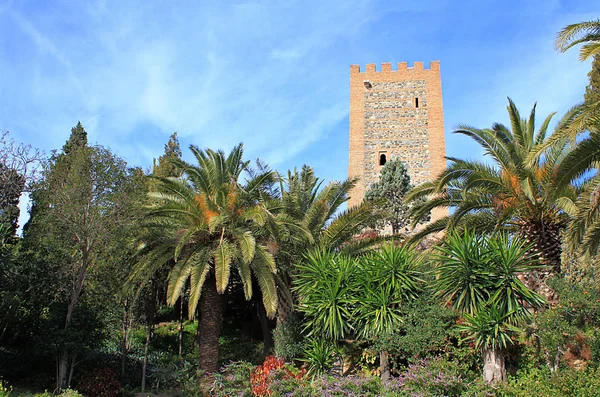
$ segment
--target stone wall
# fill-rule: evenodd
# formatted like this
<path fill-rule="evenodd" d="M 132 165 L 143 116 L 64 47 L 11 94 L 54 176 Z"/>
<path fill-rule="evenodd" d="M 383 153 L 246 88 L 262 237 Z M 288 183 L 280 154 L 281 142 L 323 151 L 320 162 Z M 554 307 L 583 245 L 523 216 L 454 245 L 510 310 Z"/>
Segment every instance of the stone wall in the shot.
<path fill-rule="evenodd" d="M 349 177 L 359 177 L 359 183 L 351 193 L 350 206 L 359 204 L 371 184 L 377 181 L 381 167 L 379 163 L 379 156 L 384 153 L 387 160 L 400 158 L 406 165 L 413 184 L 419 184 L 432 179 L 446 168 L 440 66 L 439 61 L 433 61 L 429 69 L 425 69 L 422 62 L 415 62 L 413 67 L 409 68 L 405 62 L 398 64 L 397 70 L 393 70 L 390 63 L 383 63 L 381 71 L 377 71 L 374 64 L 369 64 L 363 73 L 357 65 L 351 66 L 350 81 L 350 134 Z M 446 214 L 441 210 L 431 216 L 436 219 Z"/>

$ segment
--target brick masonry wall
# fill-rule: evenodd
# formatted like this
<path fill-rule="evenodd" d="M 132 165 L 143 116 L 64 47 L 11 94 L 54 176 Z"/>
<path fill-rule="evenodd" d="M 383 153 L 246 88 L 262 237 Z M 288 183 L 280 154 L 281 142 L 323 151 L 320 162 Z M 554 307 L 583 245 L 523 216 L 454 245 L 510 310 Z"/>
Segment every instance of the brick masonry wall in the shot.
<path fill-rule="evenodd" d="M 429 181 L 441 173 L 446 167 L 440 65 L 440 61 L 432 61 L 429 69 L 425 69 L 422 62 L 415 62 L 413 67 L 409 68 L 406 62 L 398 63 L 398 69 L 393 71 L 391 63 L 383 63 L 381 70 L 377 72 L 375 64 L 368 64 L 364 73 L 357 64 L 350 67 L 350 90 L 349 177 L 360 178 L 356 188 L 352 190 L 349 206 L 359 205 L 370 185 L 377 181 L 381 167 L 379 163 L 379 155 L 383 152 L 388 160 L 399 158 L 406 164 L 411 180 L 414 185 Z M 442 210 L 432 213 L 432 220 L 438 219 L 449 212 Z M 418 97 L 418 108 L 414 101 Z"/>

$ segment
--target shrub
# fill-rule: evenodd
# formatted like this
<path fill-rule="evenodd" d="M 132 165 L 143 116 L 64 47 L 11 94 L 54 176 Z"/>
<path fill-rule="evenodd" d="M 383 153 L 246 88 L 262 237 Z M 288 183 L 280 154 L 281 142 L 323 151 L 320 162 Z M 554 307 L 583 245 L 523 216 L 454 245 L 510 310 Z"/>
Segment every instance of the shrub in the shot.
<path fill-rule="evenodd" d="M 542 368 L 519 372 L 518 377 L 510 377 L 506 384 L 498 385 L 494 395 L 501 397 L 537 397 L 542 396 L 565 397 L 598 397 L 600 388 L 600 370 L 596 368 L 583 371 L 571 369 L 560 370 L 552 374 L 548 368 Z"/>
<path fill-rule="evenodd" d="M 304 354 L 304 358 L 302 361 L 306 362 L 308 366 L 308 375 L 313 376 L 323 374 L 330 371 L 332 369 L 335 362 L 338 357 L 337 350 L 333 343 L 318 339 L 309 339 L 305 347 Z"/>
<path fill-rule="evenodd" d="M 297 371 L 291 365 L 286 365 L 284 361 L 273 356 L 268 356 L 265 360 L 263 366 L 260 365 L 255 368 L 250 375 L 251 388 L 253 396 L 261 397 L 270 396 L 274 393 L 271 389 L 271 385 L 276 378 L 279 381 L 290 379 L 301 379 L 305 373 L 303 370 Z"/>
<path fill-rule="evenodd" d="M 77 390 L 69 389 L 64 389 L 61 394 L 60 392 L 60 397 L 83 397 Z"/>
<path fill-rule="evenodd" d="M 232 362 L 225 366 L 215 375 L 215 379 L 211 389 L 211 395 L 218 397 L 231 397 L 233 396 L 248 397 L 252 396 L 251 387 L 250 375 L 255 366 L 253 364 L 246 362 Z"/>
<path fill-rule="evenodd" d="M 116 397 L 121 394 L 122 386 L 116 373 L 111 368 L 102 368 L 93 370 L 84 375 L 80 381 L 77 390 L 89 397 Z"/>
<path fill-rule="evenodd" d="M 276 357 L 285 360 L 289 362 L 294 359 L 299 357 L 303 351 L 303 338 L 301 332 L 301 324 L 299 319 L 295 316 L 289 320 L 284 322 L 277 322 L 277 326 L 273 332 L 274 344 L 274 352 Z"/>
<path fill-rule="evenodd" d="M 12 392 L 12 387 L 8 385 L 5 381 L 0 380 L 0 397 L 9 397 Z"/>

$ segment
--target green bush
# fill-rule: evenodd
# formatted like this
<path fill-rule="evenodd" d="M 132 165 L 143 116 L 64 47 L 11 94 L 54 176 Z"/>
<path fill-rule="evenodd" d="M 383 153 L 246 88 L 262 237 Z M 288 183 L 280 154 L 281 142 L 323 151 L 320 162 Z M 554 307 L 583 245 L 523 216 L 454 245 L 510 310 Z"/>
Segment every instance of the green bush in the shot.
<path fill-rule="evenodd" d="M 553 374 L 546 368 L 541 368 L 519 373 L 517 377 L 510 377 L 507 383 L 499 386 L 496 392 L 498 397 L 538 397 L 542 396 L 563 397 L 598 397 L 600 394 L 600 370 L 596 368 L 592 368 L 584 371 L 569 369 L 561 370 Z"/>
<path fill-rule="evenodd" d="M 308 375 L 313 376 L 323 374 L 329 372 L 333 367 L 335 362 L 338 358 L 337 350 L 334 344 L 325 340 L 315 339 L 309 339 L 305 347 L 303 360 L 308 366 Z"/>
<path fill-rule="evenodd" d="M 4 381 L 0 379 L 0 397 L 8 397 L 11 395 L 13 388 L 10 386 Z"/>
<path fill-rule="evenodd" d="M 288 362 L 300 357 L 304 349 L 303 338 L 301 332 L 301 325 L 300 320 L 296 317 L 294 317 L 285 322 L 278 322 L 273 334 L 274 342 L 274 352 L 276 357 L 283 359 Z"/>
<path fill-rule="evenodd" d="M 235 396 L 244 397 L 251 397 L 250 372 L 256 367 L 252 364 L 247 362 L 232 362 L 222 367 L 210 382 L 207 382 L 202 372 L 197 370 L 197 365 L 185 361 L 183 366 L 173 375 L 179 380 L 179 384 L 176 388 L 178 395 L 185 397 L 201 397 L 210 395 L 216 397 L 231 397 Z"/>

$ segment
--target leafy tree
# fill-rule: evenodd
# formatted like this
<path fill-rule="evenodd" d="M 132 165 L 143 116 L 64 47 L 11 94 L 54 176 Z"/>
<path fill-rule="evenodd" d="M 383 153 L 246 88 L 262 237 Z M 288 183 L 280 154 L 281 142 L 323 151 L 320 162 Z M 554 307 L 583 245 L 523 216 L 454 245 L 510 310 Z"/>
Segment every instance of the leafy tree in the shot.
<path fill-rule="evenodd" d="M 555 47 L 562 52 L 564 52 L 573 47 L 580 44 L 583 44 L 580 51 L 580 60 L 584 61 L 590 57 L 600 53 L 600 20 L 589 21 L 568 25 L 559 32 L 555 42 Z"/>
<path fill-rule="evenodd" d="M 584 100 L 586 103 L 595 104 L 600 103 L 600 54 L 594 56 L 592 63 L 592 68 L 588 74 L 589 79 L 589 83 L 587 87 L 584 96 Z"/>
<path fill-rule="evenodd" d="M 73 152 L 78 150 L 84 147 L 88 146 L 87 132 L 84 128 L 80 121 L 78 121 L 77 125 L 71 129 L 71 133 L 69 138 L 66 142 L 62 149 L 62 153 L 67 156 Z"/>
<path fill-rule="evenodd" d="M 43 178 L 33 193 L 33 205 L 32 216 L 25 238 L 30 246 L 46 246 L 47 250 L 56 252 L 61 274 L 65 276 L 62 282 L 61 293 L 57 294 L 58 300 L 57 310 L 63 310 L 62 332 L 68 342 L 69 334 L 78 331 L 73 323 L 82 294 L 89 284 L 90 270 L 95 268 L 106 259 L 107 249 L 112 244 L 130 215 L 129 199 L 131 175 L 124 161 L 102 147 L 90 147 L 86 145 L 85 133 L 78 123 L 63 151 L 54 155 L 43 171 Z M 65 343 L 57 348 L 57 388 L 62 389 L 69 385 L 78 354 L 78 344 Z"/>
<path fill-rule="evenodd" d="M 384 225 L 389 224 L 392 229 L 392 233 L 396 234 L 402 231 L 406 232 L 408 227 L 411 223 L 410 211 L 411 207 L 405 201 L 405 196 L 412 187 L 410 184 L 410 178 L 404 164 L 398 158 L 387 162 L 382 169 L 380 174 L 379 181 L 373 184 L 367 192 L 365 196 L 366 199 L 376 202 L 378 207 L 386 214 L 382 220 Z M 423 217 L 423 222 L 429 221 L 429 217 Z"/>
<path fill-rule="evenodd" d="M 453 213 L 425 227 L 415 238 L 419 238 L 431 233 L 466 228 L 474 228 L 480 231 L 503 229 L 517 232 L 530 243 L 542 262 L 556 272 L 560 272 L 561 254 L 561 233 L 568 220 L 566 212 L 572 211 L 576 196 L 575 189 L 569 184 L 557 187 L 553 182 L 559 174 L 558 168 L 570 149 L 564 140 L 545 150 L 539 150 L 548 139 L 548 128 L 554 114 L 549 114 L 536 132 L 535 125 L 535 105 L 528 119 L 522 118 L 514 103 L 509 99 L 508 112 L 511 128 L 497 123 L 485 130 L 464 125 L 453 132 L 473 138 L 485 151 L 485 156 L 491 160 L 492 164 L 478 161 L 449 158 L 451 164 L 438 178 L 413 189 L 406 198 L 410 201 L 426 198 L 425 203 L 415 205 L 413 212 L 415 222 L 421 220 L 434 208 L 455 208 Z M 557 125 L 557 130 L 568 123 L 572 114 L 568 113 Z"/>
<path fill-rule="evenodd" d="M 218 343 L 222 319 L 221 296 L 228 286 L 232 269 L 238 270 L 246 299 L 250 299 L 253 293 L 252 275 L 256 278 L 263 295 L 263 302 L 268 316 L 274 316 L 277 309 L 277 293 L 273 276 L 275 272 L 275 262 L 271 253 L 266 246 L 257 242 L 254 231 L 273 219 L 264 205 L 253 198 L 254 193 L 265 183 L 272 180 L 273 174 L 269 172 L 255 176 L 244 184 L 239 183 L 242 172 L 248 169 L 249 163 L 242 160 L 243 152 L 242 145 L 237 145 L 228 156 L 223 151 L 201 150 L 194 146 L 189 147 L 199 164 L 193 165 L 180 160 L 173 161 L 184 178 L 158 178 L 158 191 L 149 193 L 155 203 L 150 210 L 148 229 L 159 237 L 148 245 L 149 256 L 136 267 L 132 277 L 136 277 L 136 273 L 151 274 L 172 257 L 178 262 L 169 274 L 167 303 L 174 305 L 183 293 L 186 282 L 190 280 L 190 289 L 188 313 L 192 319 L 199 304 L 200 316 L 199 325 L 200 369 L 213 374 L 218 367 Z"/>
<path fill-rule="evenodd" d="M 528 308 L 538 308 L 545 304 L 544 298 L 528 288 L 518 276 L 522 274 L 540 266 L 537 259 L 526 242 L 518 238 L 511 238 L 506 234 L 498 234 L 483 236 L 467 230 L 462 233 L 454 232 L 448 236 L 440 246 L 436 247 L 437 255 L 435 261 L 439 264 L 435 270 L 437 294 L 444 302 L 463 314 L 465 321 L 458 329 L 468 333 L 467 339 L 473 339 L 477 348 L 482 350 L 484 365 L 483 376 L 489 382 L 502 381 L 506 379 L 505 357 L 506 347 L 511 343 L 511 333 L 520 331 L 519 326 L 531 316 Z"/>

